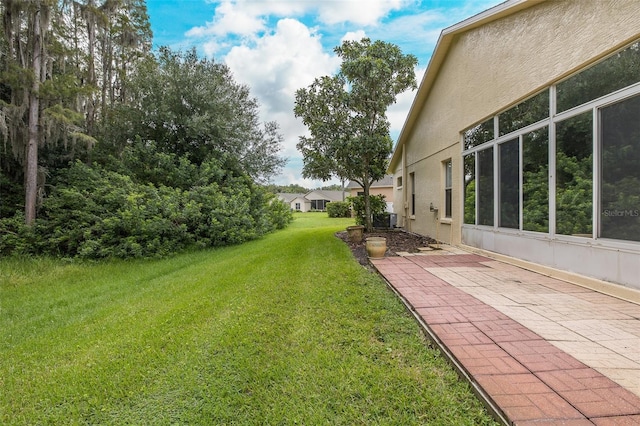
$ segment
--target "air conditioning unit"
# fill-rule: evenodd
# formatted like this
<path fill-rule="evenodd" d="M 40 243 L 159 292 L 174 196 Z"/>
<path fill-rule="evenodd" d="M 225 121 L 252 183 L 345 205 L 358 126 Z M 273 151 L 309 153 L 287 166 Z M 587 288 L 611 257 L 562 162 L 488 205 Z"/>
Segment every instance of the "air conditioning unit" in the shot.
<path fill-rule="evenodd" d="M 392 229 L 397 226 L 397 214 L 393 213 L 382 213 L 384 214 L 373 215 L 373 224 L 374 228 L 383 228 Z"/>

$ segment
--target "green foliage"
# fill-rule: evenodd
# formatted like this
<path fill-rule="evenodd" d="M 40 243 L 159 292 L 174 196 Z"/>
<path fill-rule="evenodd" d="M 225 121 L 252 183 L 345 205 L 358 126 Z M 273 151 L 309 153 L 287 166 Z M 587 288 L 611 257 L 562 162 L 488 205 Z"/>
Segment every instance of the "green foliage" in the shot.
<path fill-rule="evenodd" d="M 163 152 L 159 150 L 155 141 L 142 141 L 138 136 L 135 141 L 126 147 L 121 157 L 121 162 L 113 161 L 107 164 L 124 174 L 132 177 L 136 182 L 153 184 L 155 186 L 169 186 L 187 190 L 197 183 L 201 173 L 210 174 L 208 165 L 199 167 L 184 157 L 180 157 L 173 153 Z M 219 181 L 221 176 L 208 176 L 204 181 Z M 213 166 L 217 173 L 224 173 L 219 167 Z"/>
<path fill-rule="evenodd" d="M 310 191 L 308 189 L 296 184 L 290 184 L 285 186 L 281 185 L 275 185 L 271 184 L 266 186 L 267 190 L 268 190 L 274 194 L 283 193 L 300 193 L 304 194 Z"/>
<path fill-rule="evenodd" d="M 339 202 L 332 202 L 327 205 L 326 209 L 329 217 L 334 218 L 342 218 L 351 217 L 351 203 L 347 201 Z"/>
<path fill-rule="evenodd" d="M 280 229 L 284 229 L 287 225 L 293 221 L 293 215 L 288 204 L 278 199 L 278 197 L 272 194 L 266 194 L 266 210 L 268 218 L 268 222 L 272 225 L 274 230 Z"/>
<path fill-rule="evenodd" d="M 593 159 L 591 155 L 580 159 L 573 156 L 569 156 L 562 152 L 557 152 L 556 157 L 558 179 L 559 183 L 556 189 L 556 233 L 566 235 L 578 235 L 591 234 L 593 229 L 592 212 L 592 190 L 593 186 L 592 169 Z"/>
<path fill-rule="evenodd" d="M 164 256 L 191 246 L 205 247 L 235 244 L 258 238 L 271 231 L 283 228 L 291 221 L 291 213 L 268 193 L 245 176 L 232 176 L 208 162 L 195 170 L 183 161 L 185 169 L 194 172 L 194 185 L 187 190 L 177 187 L 137 182 L 129 176 L 77 162 L 61 174 L 54 189 L 44 202 L 40 216 L 33 229 L 18 225 L 20 217 L 0 221 L 0 253 L 29 254 L 45 253 L 60 256 L 91 258 L 119 257 L 132 258 Z M 212 177 L 220 177 L 220 182 L 213 181 Z"/>
<path fill-rule="evenodd" d="M 13 216 L 17 209 L 18 211 L 24 202 L 24 189 L 21 183 L 16 182 L 15 178 L 13 178 L 4 173 L 0 169 L 0 218 Z M 0 162 L 7 160 L 7 162 L 16 167 L 17 163 L 11 159 L 4 158 L 0 154 Z"/>
<path fill-rule="evenodd" d="M 474 179 L 469 182 L 465 184 L 464 216 L 464 224 L 471 224 L 475 225 L 476 219 L 475 215 L 476 211 L 476 180 Z"/>
<path fill-rule="evenodd" d="M 540 168 L 536 171 L 523 171 L 523 183 L 522 187 L 523 195 L 523 229 L 530 231 L 545 232 L 549 232 L 549 199 L 548 168 L 545 166 Z"/>
<path fill-rule="evenodd" d="M 366 218 L 365 201 L 364 196 L 347 197 L 347 199 L 350 204 L 355 216 L 356 224 L 361 225 L 366 225 Z M 371 205 L 371 216 L 382 214 L 386 211 L 385 195 L 372 195 L 369 197 Z"/>
<path fill-rule="evenodd" d="M 2 20 L 0 35 L 0 141 L 0 170 L 12 179 L 11 193 L 17 186 L 22 186 L 22 203 L 9 213 L 2 207 L 1 217 L 13 216 L 17 208 L 27 209 L 26 220 L 31 222 L 36 210 L 36 205 L 48 189 L 49 180 L 59 169 L 75 159 L 90 161 L 90 150 L 97 142 L 96 123 L 104 114 L 107 106 L 120 102 L 127 102 L 128 76 L 136 67 L 138 60 L 151 50 L 151 32 L 144 0 L 114 1 L 77 0 L 72 2 L 48 0 L 32 1 L 0 1 Z M 6 186 L 0 184 L 0 200 L 7 198 Z M 21 166 L 16 170 L 8 157 Z M 29 144 L 29 138 L 35 140 L 35 144 Z M 37 145 L 38 149 L 25 149 Z"/>
<path fill-rule="evenodd" d="M 0 192 L 0 254 L 47 254 L 85 258 L 163 256 L 191 246 L 206 247 L 242 243 L 286 226 L 292 219 L 291 212 L 258 184 L 278 172 L 286 160 L 278 156 L 282 140 L 277 123 L 260 123 L 258 105 L 246 86 L 236 83 L 227 66 L 199 58 L 194 49 L 182 54 L 162 47 L 156 57 L 150 54 L 151 34 L 144 0 L 118 1 L 100 5 L 91 0 L 71 2 L 15 2 L 0 11 L 5 19 L 0 45 L 7 54 L 0 56 L 0 140 Z M 37 146 L 25 160 L 29 99 L 38 99 Z M 42 60 L 47 72 L 39 73 L 31 69 L 34 57 Z M 22 226 L 20 220 L 32 221 L 37 206 L 39 216 L 31 228 Z M 46 37 L 35 37 L 34 23 L 41 24 Z M 42 41 L 42 49 L 35 53 L 35 41 Z M 27 206 L 27 214 L 15 214 Z M 36 89 L 38 97 L 29 96 Z"/>
<path fill-rule="evenodd" d="M 282 140 L 277 123 L 271 122 L 260 125 L 257 101 L 251 97 L 248 87 L 235 83 L 228 66 L 206 59 L 200 59 L 194 49 L 184 53 L 172 51 L 168 48 L 161 48 L 156 58 L 151 58 L 144 63 L 134 77 L 130 90 L 136 102 L 131 104 L 119 105 L 110 112 L 109 119 L 105 126 L 105 136 L 114 144 L 112 154 L 117 155 L 130 143 L 138 138 L 144 142 L 153 141 L 156 150 L 162 153 L 188 159 L 192 163 L 198 165 L 214 158 L 234 159 L 236 163 L 234 167 L 258 181 L 264 181 L 278 172 L 286 161 L 278 156 Z"/>
<path fill-rule="evenodd" d="M 331 184 L 333 185 L 329 185 L 323 186 L 320 188 L 321 190 L 332 191 L 343 191 L 344 188 L 342 184 Z"/>
<path fill-rule="evenodd" d="M 13 217 L 0 218 L 0 256 L 12 254 L 26 254 L 28 255 L 36 253 L 39 240 L 37 232 L 35 228 L 26 225 L 23 211 L 17 211 Z"/>
<path fill-rule="evenodd" d="M 343 60 L 338 75 L 318 77 L 308 88 L 299 89 L 296 93 L 294 112 L 309 129 L 310 137 L 302 136 L 296 148 L 303 154 L 303 177 L 327 180 L 334 176 L 359 182 L 364 189 L 365 215 L 367 229 L 371 229 L 369 190 L 371 183 L 384 177 L 388 158 L 392 149 L 392 141 L 389 132 L 389 122 L 386 116 L 387 108 L 394 103 L 398 94 L 417 87 L 413 70 L 418 60 L 412 55 L 404 55 L 396 45 L 365 38 L 359 41 L 347 41 L 333 50 Z"/>

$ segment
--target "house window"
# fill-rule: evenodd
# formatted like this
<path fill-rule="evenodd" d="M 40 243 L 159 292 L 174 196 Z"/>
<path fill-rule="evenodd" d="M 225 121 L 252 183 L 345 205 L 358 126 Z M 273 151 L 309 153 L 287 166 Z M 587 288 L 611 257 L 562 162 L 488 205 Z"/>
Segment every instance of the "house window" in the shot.
<path fill-rule="evenodd" d="M 519 229 L 520 209 L 519 211 L 520 201 L 519 162 L 519 138 L 516 138 L 499 145 L 499 174 L 498 178 L 499 182 L 499 190 L 498 194 L 499 200 L 499 226 L 502 227 Z"/>
<path fill-rule="evenodd" d="M 549 91 L 546 90 L 526 100 L 504 112 L 499 114 L 498 118 L 499 126 L 499 136 L 503 136 L 517 130 L 545 119 L 549 117 Z"/>
<path fill-rule="evenodd" d="M 634 241 L 640 241 L 640 199 L 639 195 L 640 179 L 640 95 L 639 95 L 606 107 L 601 110 L 600 115 L 602 140 L 601 141 L 601 165 L 602 169 L 600 189 L 601 195 L 601 226 L 600 237 Z"/>
<path fill-rule="evenodd" d="M 410 214 L 411 216 L 415 216 L 416 211 L 415 200 L 415 173 L 410 173 L 411 194 L 410 209 Z"/>
<path fill-rule="evenodd" d="M 326 204 L 329 202 L 326 200 L 319 199 L 321 200 L 311 200 L 311 210 L 322 211 L 326 210 Z"/>
<path fill-rule="evenodd" d="M 319 211 L 323 211 L 326 209 L 326 205 L 327 205 L 329 201 L 321 199 L 319 200 L 312 200 L 312 209 L 318 210 Z M 315 208 L 314 205 L 314 201 L 315 203 Z"/>
<path fill-rule="evenodd" d="M 452 163 L 451 158 L 444 163 L 445 181 L 444 189 L 445 193 L 445 218 L 452 218 Z"/>
<path fill-rule="evenodd" d="M 464 132 L 464 149 L 469 149 L 473 147 L 481 145 L 485 143 L 494 139 L 494 120 L 495 119 L 491 118 L 480 124 L 469 129 Z"/>
<path fill-rule="evenodd" d="M 483 150 L 478 153 L 479 172 L 478 181 L 478 224 L 492 226 L 494 222 L 494 172 L 493 147 Z"/>
<path fill-rule="evenodd" d="M 603 238 L 640 242 L 640 205 L 637 197 L 640 184 L 640 68 L 636 65 L 640 52 L 640 40 L 626 48 L 481 123 L 462 132 L 464 173 L 464 223 L 583 238 Z"/>
<path fill-rule="evenodd" d="M 398 176 L 397 179 L 397 183 L 396 185 L 398 189 L 402 188 L 403 183 L 402 176 Z"/>
<path fill-rule="evenodd" d="M 295 203 L 295 209 L 297 210 L 301 210 L 301 206 L 300 203 Z"/>
<path fill-rule="evenodd" d="M 556 234 L 592 237 L 593 185 L 593 177 L 592 168 L 593 158 L 592 111 L 588 111 L 556 124 Z"/>
<path fill-rule="evenodd" d="M 615 53 L 604 60 L 584 70 L 561 82 L 557 86 L 557 109 L 559 113 L 604 96 L 631 85 L 640 81 L 640 68 L 637 64 L 640 47 L 640 42 L 636 42 L 627 48 Z"/>
<path fill-rule="evenodd" d="M 523 135 L 522 158 L 522 204 L 523 230 L 542 232 L 549 232 L 549 226 L 549 146 L 548 127 L 541 128 Z"/>
<path fill-rule="evenodd" d="M 476 224 L 476 153 L 474 152 L 463 157 L 464 171 L 464 224 Z"/>

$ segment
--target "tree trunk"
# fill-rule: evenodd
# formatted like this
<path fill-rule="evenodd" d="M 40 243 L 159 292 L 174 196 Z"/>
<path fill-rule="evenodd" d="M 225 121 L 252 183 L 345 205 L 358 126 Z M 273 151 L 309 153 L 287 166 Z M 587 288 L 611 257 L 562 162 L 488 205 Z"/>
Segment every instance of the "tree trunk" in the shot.
<path fill-rule="evenodd" d="M 370 196 L 370 190 L 371 182 L 367 179 L 365 179 L 363 187 L 364 192 L 363 199 L 364 197 L 365 217 L 365 228 L 367 232 L 371 232 L 373 229 L 371 209 Z"/>
<path fill-rule="evenodd" d="M 95 54 L 96 26 L 95 5 L 93 0 L 89 0 L 87 3 L 87 14 L 86 19 L 88 42 L 88 56 L 87 73 L 88 85 L 91 87 L 97 86 L 97 82 L 95 68 Z M 92 92 L 87 97 L 86 125 L 88 134 L 94 136 L 95 114 L 95 98 Z"/>
<path fill-rule="evenodd" d="M 29 107 L 28 140 L 26 151 L 25 199 L 25 223 L 30 226 L 35 222 L 36 215 L 38 163 L 39 121 L 39 96 L 38 92 L 40 83 L 43 51 L 42 47 L 40 10 L 39 8 L 34 11 L 33 28 L 33 73 L 34 79 L 29 99 Z"/>

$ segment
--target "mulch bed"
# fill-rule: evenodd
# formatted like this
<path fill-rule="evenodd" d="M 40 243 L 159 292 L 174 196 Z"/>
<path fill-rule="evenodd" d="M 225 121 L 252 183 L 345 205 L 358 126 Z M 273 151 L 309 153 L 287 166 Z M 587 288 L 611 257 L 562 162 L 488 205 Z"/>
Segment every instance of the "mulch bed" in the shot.
<path fill-rule="evenodd" d="M 368 266 L 369 263 L 365 247 L 365 241 L 367 237 L 386 237 L 387 251 L 385 256 L 397 256 L 396 252 L 404 252 L 415 253 L 419 251 L 418 249 L 436 243 L 435 239 L 401 230 L 396 229 L 392 230 L 375 230 L 372 232 L 364 232 L 363 239 L 360 243 L 349 242 L 347 231 L 336 232 L 335 236 L 343 240 L 350 248 L 354 256 L 362 266 Z"/>

